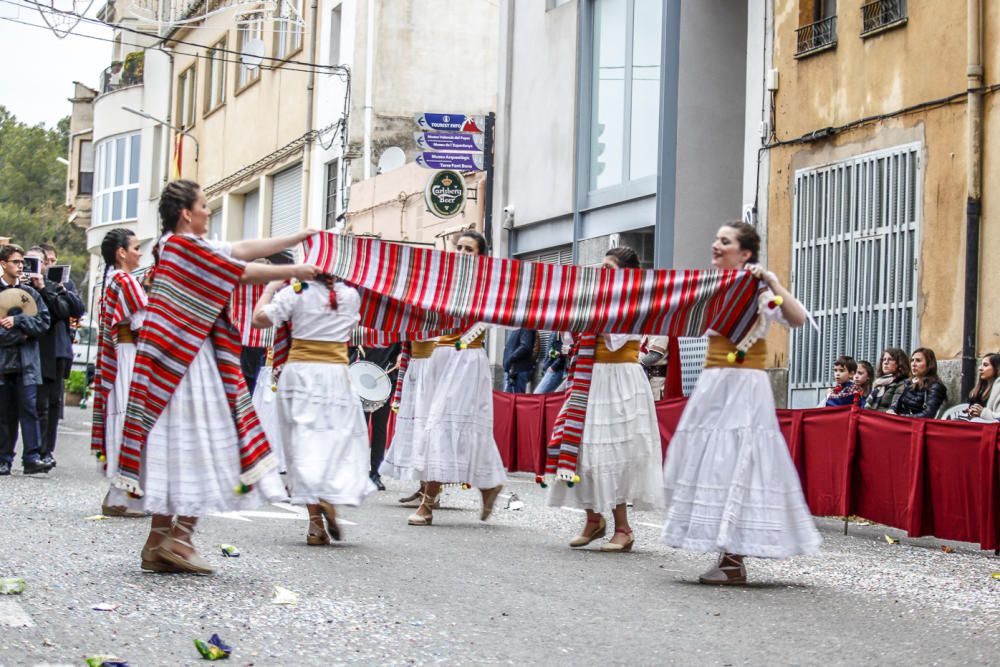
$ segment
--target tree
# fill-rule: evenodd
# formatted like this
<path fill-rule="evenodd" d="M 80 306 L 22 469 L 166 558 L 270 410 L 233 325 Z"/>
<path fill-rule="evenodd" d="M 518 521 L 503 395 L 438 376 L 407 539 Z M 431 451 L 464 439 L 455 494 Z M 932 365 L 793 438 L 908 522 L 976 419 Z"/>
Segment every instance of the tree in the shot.
<path fill-rule="evenodd" d="M 87 290 L 86 280 L 89 263 L 84 230 L 67 222 L 65 209 L 66 167 L 55 158 L 68 155 L 69 129 L 69 117 L 60 120 L 54 129 L 46 129 L 43 124 L 32 126 L 19 122 L 9 110 L 0 104 L 0 236 L 8 236 L 26 249 L 40 243 L 50 243 L 57 248 L 61 263 L 71 264 L 73 277 L 83 295 Z"/>

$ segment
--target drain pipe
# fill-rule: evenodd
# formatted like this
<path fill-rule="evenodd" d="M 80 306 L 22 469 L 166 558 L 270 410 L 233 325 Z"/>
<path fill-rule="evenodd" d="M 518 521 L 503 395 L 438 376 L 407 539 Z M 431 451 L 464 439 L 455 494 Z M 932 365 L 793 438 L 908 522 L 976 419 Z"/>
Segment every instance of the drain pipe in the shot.
<path fill-rule="evenodd" d="M 316 138 L 307 136 L 313 132 L 315 98 L 316 76 L 315 67 L 309 72 L 306 90 L 306 131 L 307 138 L 304 145 L 302 169 L 302 218 L 301 227 L 305 229 L 310 229 L 309 213 L 311 192 L 312 152 Z M 318 0 L 312 0 L 310 12 L 311 32 L 311 51 L 310 58 L 313 63 L 317 62 L 318 42 L 319 38 L 318 27 Z M 322 229 L 324 224 L 320 224 L 318 228 Z"/>
<path fill-rule="evenodd" d="M 372 174 L 373 93 L 374 79 L 375 33 L 375 22 L 376 0 L 368 0 L 366 22 L 366 61 L 364 110 L 363 159 L 363 177 L 366 181 Z"/>
<path fill-rule="evenodd" d="M 978 306 L 980 262 L 980 234 L 982 201 L 983 111 L 982 18 L 982 0 L 967 0 L 967 37 L 968 60 L 967 75 L 968 145 L 965 268 L 965 284 L 963 320 L 961 396 L 967 396 L 976 382 Z"/>

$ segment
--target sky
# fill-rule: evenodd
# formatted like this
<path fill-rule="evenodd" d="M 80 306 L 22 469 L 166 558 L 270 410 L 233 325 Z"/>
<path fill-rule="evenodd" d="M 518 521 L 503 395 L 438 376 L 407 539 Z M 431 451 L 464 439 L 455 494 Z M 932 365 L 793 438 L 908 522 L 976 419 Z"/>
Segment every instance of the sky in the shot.
<path fill-rule="evenodd" d="M 111 42 L 88 39 L 73 33 L 60 40 L 46 26 L 36 7 L 19 0 L 0 0 L 0 103 L 14 113 L 18 120 L 33 125 L 40 123 L 52 128 L 59 119 L 70 114 L 71 106 L 67 100 L 73 95 L 73 81 L 78 81 L 92 88 L 96 87 L 102 70 L 110 65 L 112 50 Z M 80 23 L 73 32 L 111 39 L 111 28 Z M 95 0 L 85 15 L 94 17 L 106 0 Z M 54 0 L 57 7 L 71 10 L 74 0 Z M 10 21 L 5 18 L 12 18 L 44 27 L 31 27 Z M 86 0 L 77 0 L 77 12 L 86 6 Z M 42 0 L 50 5 L 53 0 Z"/>

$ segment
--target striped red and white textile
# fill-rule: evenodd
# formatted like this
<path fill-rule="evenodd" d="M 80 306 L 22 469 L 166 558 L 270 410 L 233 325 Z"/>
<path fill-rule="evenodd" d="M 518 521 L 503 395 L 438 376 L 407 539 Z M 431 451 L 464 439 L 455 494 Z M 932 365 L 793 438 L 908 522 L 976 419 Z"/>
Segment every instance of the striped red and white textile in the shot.
<path fill-rule="evenodd" d="M 242 347 L 269 347 L 273 344 L 274 332 L 273 327 L 264 329 L 255 328 L 251 325 L 254 309 L 265 288 L 264 284 L 244 284 L 238 286 L 233 292 L 230 304 L 230 313 L 231 321 L 240 333 Z"/>

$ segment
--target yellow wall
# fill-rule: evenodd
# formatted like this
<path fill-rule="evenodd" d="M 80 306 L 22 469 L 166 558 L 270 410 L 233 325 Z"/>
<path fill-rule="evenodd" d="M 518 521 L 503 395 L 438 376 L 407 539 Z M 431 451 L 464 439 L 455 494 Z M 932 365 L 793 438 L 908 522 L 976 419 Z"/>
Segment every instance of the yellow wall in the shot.
<path fill-rule="evenodd" d="M 910 0 L 908 24 L 862 40 L 860 3 L 840 2 L 837 48 L 795 60 L 799 0 L 776 1 L 774 65 L 780 72 L 780 86 L 775 98 L 775 125 L 778 141 L 790 140 L 811 132 L 964 92 L 966 88 L 966 3 Z M 791 255 L 793 187 L 795 171 L 914 141 L 922 142 L 922 196 L 918 232 L 920 245 L 917 304 L 920 344 L 934 348 L 940 360 L 958 358 L 961 348 L 967 160 L 967 109 L 963 95 L 956 103 L 870 123 L 823 140 L 771 148 L 767 228 L 769 265 L 787 285 Z M 979 351 L 1000 349 L 1000 309 L 991 308 L 992 261 L 1000 249 L 1000 232 L 989 204 L 991 191 L 1000 181 L 990 147 L 1000 145 L 1000 127 L 995 121 L 999 102 L 987 96 L 982 237 L 981 305 Z M 1000 59 L 994 48 L 998 9 L 990 7 L 984 23 L 988 31 L 982 42 L 987 45 L 986 84 Z M 772 349 L 787 350 L 787 335 L 775 332 Z"/>

